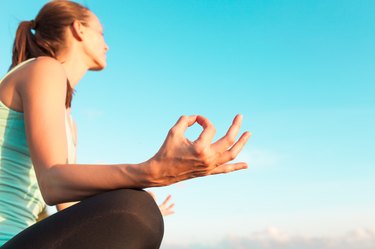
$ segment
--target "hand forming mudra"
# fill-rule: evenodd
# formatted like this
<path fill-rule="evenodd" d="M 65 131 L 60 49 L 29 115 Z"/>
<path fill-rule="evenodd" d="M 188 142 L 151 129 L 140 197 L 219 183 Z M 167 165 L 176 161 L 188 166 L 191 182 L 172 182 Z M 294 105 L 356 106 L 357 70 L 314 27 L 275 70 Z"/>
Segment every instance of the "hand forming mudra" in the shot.
<path fill-rule="evenodd" d="M 150 159 L 145 162 L 133 164 L 126 163 L 116 164 L 77 164 L 75 159 L 76 147 L 76 133 L 70 113 L 74 89 L 84 75 L 89 71 L 98 71 L 106 68 L 106 54 L 109 48 L 103 34 L 103 27 L 98 17 L 86 7 L 72 1 L 54 0 L 46 3 L 32 21 L 22 21 L 18 26 L 14 43 L 10 71 L 1 79 L 0 134 L 7 134 L 3 137 L 4 143 L 0 143 L 1 179 L 8 179 L 0 190 L 0 204 L 0 245 L 1 249 L 16 248 L 84 248 L 116 248 L 123 247 L 135 249 L 150 248 L 159 248 L 162 240 L 164 228 L 161 214 L 166 215 L 173 213 L 173 204 L 170 196 L 158 207 L 153 199 L 142 189 L 150 187 L 170 185 L 180 181 L 213 174 L 226 173 L 246 168 L 246 163 L 228 163 L 238 155 L 250 136 L 249 132 L 244 132 L 236 142 L 236 137 L 239 132 L 242 116 L 238 114 L 224 137 L 213 143 L 215 129 L 208 119 L 198 115 L 181 117 L 171 129 L 159 151 Z M 184 136 L 184 132 L 196 122 L 204 128 L 196 141 L 190 141 Z M 40 222 L 36 222 L 36 218 L 46 205 L 57 205 L 60 211 Z M 7 219 L 10 215 L 18 219 Z"/>
<path fill-rule="evenodd" d="M 232 124 L 225 135 L 217 141 L 212 143 L 216 130 L 208 119 L 199 115 L 182 116 L 170 130 L 163 144 L 160 149 L 148 162 L 150 166 L 149 169 L 152 186 L 166 186 L 180 181 L 197 177 L 230 172 L 247 168 L 246 162 L 230 163 L 227 162 L 235 159 L 246 143 L 251 135 L 248 131 L 244 132 L 236 142 L 236 137 L 239 132 L 242 120 L 242 115 L 237 115 L 234 119 Z M 185 131 L 196 122 L 204 129 L 199 137 L 193 142 L 188 140 L 184 135 Z"/>

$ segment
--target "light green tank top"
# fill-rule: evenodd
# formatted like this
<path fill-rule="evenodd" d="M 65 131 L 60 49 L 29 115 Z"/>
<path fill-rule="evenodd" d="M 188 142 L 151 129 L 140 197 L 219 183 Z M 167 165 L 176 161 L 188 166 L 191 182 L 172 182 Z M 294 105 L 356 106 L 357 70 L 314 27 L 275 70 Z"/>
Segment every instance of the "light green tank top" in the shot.
<path fill-rule="evenodd" d="M 18 112 L 7 107 L 0 100 L 0 246 L 17 234 L 26 228 L 35 223 L 38 216 L 43 210 L 46 205 L 43 199 L 39 188 L 31 159 L 27 142 L 24 124 L 24 117 L 22 112 Z M 75 145 L 73 141 L 69 123 L 71 121 L 70 116 L 66 115 L 66 122 L 69 152 L 68 161 L 75 161 Z M 34 59 L 30 59 L 21 63 L 11 70 L 0 82 L 11 73 L 15 71 L 28 62 Z"/>

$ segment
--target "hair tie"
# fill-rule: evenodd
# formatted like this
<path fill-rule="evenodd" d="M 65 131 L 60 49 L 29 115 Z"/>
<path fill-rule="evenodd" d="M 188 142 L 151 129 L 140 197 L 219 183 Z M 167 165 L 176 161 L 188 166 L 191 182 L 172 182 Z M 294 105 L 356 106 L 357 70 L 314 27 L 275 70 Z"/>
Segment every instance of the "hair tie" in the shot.
<path fill-rule="evenodd" d="M 34 31 L 36 27 L 36 23 L 35 20 L 30 20 L 30 25 L 31 29 L 34 29 Z"/>

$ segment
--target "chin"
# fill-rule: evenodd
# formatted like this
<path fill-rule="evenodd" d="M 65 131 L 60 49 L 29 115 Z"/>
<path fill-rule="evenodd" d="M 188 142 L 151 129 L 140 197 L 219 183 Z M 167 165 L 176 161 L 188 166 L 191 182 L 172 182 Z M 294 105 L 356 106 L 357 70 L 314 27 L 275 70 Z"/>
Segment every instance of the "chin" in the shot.
<path fill-rule="evenodd" d="M 95 64 L 91 67 L 88 69 L 91 71 L 100 71 L 104 69 L 107 65 L 105 60 L 101 61 L 95 61 Z"/>

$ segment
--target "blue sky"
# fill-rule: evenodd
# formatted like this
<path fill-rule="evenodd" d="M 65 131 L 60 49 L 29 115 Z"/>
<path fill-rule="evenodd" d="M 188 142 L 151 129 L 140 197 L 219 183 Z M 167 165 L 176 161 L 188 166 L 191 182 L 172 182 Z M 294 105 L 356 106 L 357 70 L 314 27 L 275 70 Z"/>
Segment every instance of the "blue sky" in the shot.
<path fill-rule="evenodd" d="M 243 113 L 244 119 L 242 131 L 249 130 L 254 134 L 238 158 L 249 163 L 249 169 L 231 174 L 191 180 L 165 188 L 153 189 L 161 200 L 169 193 L 174 196 L 176 214 L 165 219 L 166 227 L 163 248 L 220 248 L 247 248 L 265 248 L 264 239 L 274 248 L 287 248 L 294 243 L 306 248 L 328 248 L 328 244 L 343 248 L 352 248 L 350 243 L 355 242 L 356 248 L 369 248 L 375 244 L 375 198 L 372 191 L 375 186 L 375 85 L 375 1 L 306 1 L 273 1 L 205 0 L 171 1 L 164 0 L 102 1 L 82 0 L 101 20 L 110 50 L 107 56 L 108 66 L 103 72 L 91 72 L 78 84 L 73 102 L 73 115 L 78 127 L 78 163 L 134 163 L 146 160 L 154 154 L 162 143 L 168 130 L 182 114 L 203 114 L 217 126 L 217 139 L 224 134 L 236 113 Z M 4 75 L 10 63 L 11 47 L 18 21 L 33 19 L 40 8 L 46 1 L 1 1 L 0 28 L 2 32 L 0 43 L 0 73 Z M 185 134 L 192 139 L 198 136 L 200 128 L 195 126 Z M 354 239 L 346 243 L 342 236 Z"/>

